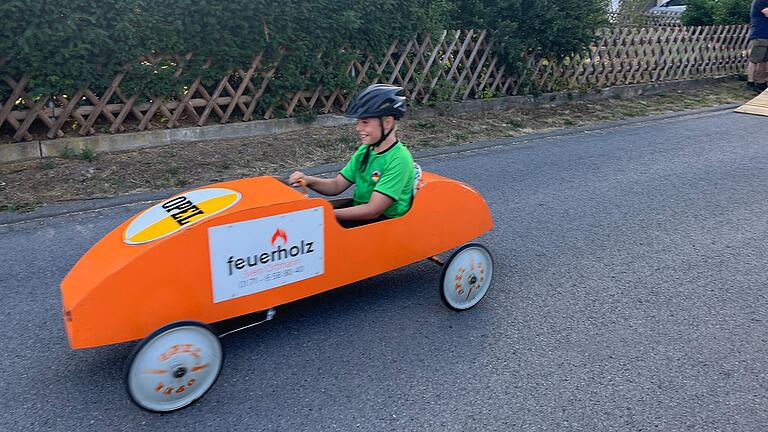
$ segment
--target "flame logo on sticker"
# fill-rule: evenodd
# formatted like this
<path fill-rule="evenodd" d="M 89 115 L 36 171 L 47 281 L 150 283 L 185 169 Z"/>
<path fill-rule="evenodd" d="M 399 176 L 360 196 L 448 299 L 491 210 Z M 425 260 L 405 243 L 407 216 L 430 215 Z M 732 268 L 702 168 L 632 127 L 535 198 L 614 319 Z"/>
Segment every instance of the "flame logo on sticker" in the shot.
<path fill-rule="evenodd" d="M 271 245 L 273 246 L 276 244 L 277 240 L 282 239 L 284 245 L 287 244 L 288 240 L 287 233 L 286 235 L 285 231 L 280 228 L 278 228 L 272 236 L 271 241 Z"/>
<path fill-rule="evenodd" d="M 186 192 L 168 199 L 147 209 L 132 221 L 125 231 L 123 237 L 125 243 L 135 245 L 150 242 L 167 236 L 227 209 L 238 203 L 242 196 L 238 192 L 222 188 L 205 188 Z"/>

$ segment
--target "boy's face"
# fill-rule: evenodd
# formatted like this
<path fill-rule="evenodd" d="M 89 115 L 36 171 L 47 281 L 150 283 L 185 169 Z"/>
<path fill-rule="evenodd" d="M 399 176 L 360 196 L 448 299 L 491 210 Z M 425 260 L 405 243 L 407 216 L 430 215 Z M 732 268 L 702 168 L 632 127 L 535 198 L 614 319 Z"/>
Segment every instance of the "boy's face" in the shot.
<path fill-rule="evenodd" d="M 382 132 L 379 118 L 363 118 L 356 121 L 356 129 L 359 139 L 362 144 L 369 145 L 376 143 L 381 138 Z M 394 121 L 392 117 L 383 117 L 384 127 L 386 131 L 390 130 L 394 125 Z"/>

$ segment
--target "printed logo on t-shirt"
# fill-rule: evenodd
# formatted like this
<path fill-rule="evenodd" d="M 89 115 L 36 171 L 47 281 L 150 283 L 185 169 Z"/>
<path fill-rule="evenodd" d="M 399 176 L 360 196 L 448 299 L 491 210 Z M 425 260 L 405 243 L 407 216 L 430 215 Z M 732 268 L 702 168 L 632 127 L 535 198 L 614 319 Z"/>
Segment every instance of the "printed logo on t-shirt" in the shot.
<path fill-rule="evenodd" d="M 374 171 L 371 175 L 371 180 L 375 183 L 376 183 L 380 180 L 381 176 L 381 173 L 378 171 Z"/>

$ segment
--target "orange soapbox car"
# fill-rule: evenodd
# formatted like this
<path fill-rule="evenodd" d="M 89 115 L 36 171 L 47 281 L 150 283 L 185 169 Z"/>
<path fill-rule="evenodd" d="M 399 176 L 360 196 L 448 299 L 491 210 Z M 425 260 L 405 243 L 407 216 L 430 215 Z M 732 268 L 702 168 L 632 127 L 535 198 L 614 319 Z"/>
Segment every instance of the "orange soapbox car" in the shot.
<path fill-rule="evenodd" d="M 275 307 L 417 262 L 427 258 L 443 266 L 439 290 L 443 302 L 452 309 L 465 310 L 477 304 L 487 292 L 493 275 L 493 263 L 489 250 L 477 243 L 464 244 L 493 228 L 490 210 L 478 191 L 463 183 L 426 172 L 419 178 L 412 208 L 404 216 L 347 229 L 336 221 L 332 209 L 342 201 L 309 197 L 274 177 L 257 177 L 225 182 L 187 191 L 156 204 L 120 225 L 92 247 L 61 282 L 64 320 L 71 348 L 79 349 L 142 339 L 129 357 L 125 371 L 128 395 L 139 406 L 150 411 L 165 412 L 183 408 L 201 397 L 214 384 L 223 364 L 223 353 L 219 338 L 227 333 L 215 330 L 217 323 L 251 314 L 258 315 L 260 320 L 239 328 L 245 328 L 273 318 Z M 437 254 L 459 247 L 449 258 L 443 262 Z"/>

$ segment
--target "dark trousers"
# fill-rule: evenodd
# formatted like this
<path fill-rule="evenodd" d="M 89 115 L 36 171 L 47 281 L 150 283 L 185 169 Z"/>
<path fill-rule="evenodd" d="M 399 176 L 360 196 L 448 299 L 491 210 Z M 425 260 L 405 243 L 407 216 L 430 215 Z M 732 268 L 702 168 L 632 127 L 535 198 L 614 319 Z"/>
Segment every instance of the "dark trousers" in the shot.
<path fill-rule="evenodd" d="M 369 224 L 386 220 L 390 219 L 382 214 L 378 217 L 374 219 L 367 220 L 345 221 L 339 221 L 340 225 L 345 228 L 351 228 Z M 350 199 L 334 205 L 334 208 L 346 208 L 354 206 L 353 201 Z"/>

